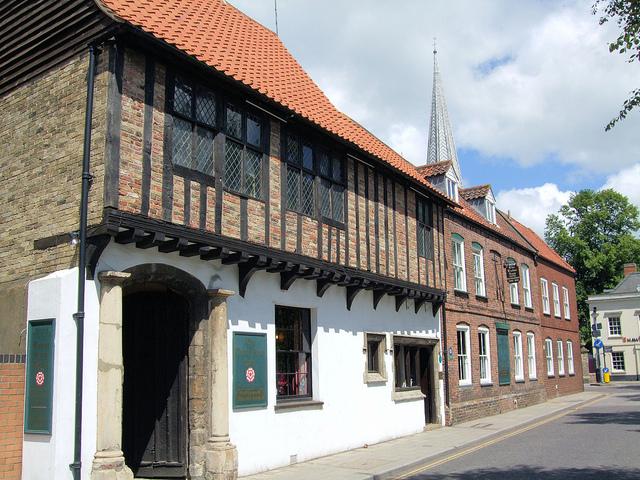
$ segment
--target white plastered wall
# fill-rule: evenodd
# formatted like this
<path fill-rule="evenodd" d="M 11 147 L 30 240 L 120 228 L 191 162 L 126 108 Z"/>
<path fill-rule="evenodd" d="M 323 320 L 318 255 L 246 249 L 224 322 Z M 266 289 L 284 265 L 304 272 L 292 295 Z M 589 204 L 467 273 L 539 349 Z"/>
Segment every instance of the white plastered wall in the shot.
<path fill-rule="evenodd" d="M 289 464 L 293 458 L 300 461 L 421 431 L 425 424 L 423 400 L 397 402 L 393 400 L 393 375 L 392 334 L 411 335 L 439 340 L 439 318 L 433 316 L 428 302 L 417 315 L 410 300 L 396 313 L 394 297 L 385 296 L 374 311 L 371 292 L 363 291 L 356 296 L 350 312 L 346 308 L 345 287 L 331 286 L 322 298 L 317 297 L 315 281 L 298 280 L 288 291 L 280 290 L 279 275 L 258 271 L 250 281 L 245 299 L 237 295 L 228 300 L 229 329 L 228 344 L 230 363 L 232 356 L 232 331 L 267 332 L 269 378 L 275 378 L 275 305 L 304 307 L 312 310 L 312 368 L 314 399 L 324 402 L 320 409 L 275 411 L 276 397 L 274 382 L 269 382 L 267 408 L 230 412 L 230 435 L 239 452 L 239 474 L 244 475 Z M 29 318 L 67 318 L 56 329 L 56 374 L 62 370 L 54 392 L 54 435 L 48 440 L 25 438 L 25 479 L 52 478 L 37 472 L 56 472 L 55 478 L 71 478 L 67 465 L 72 461 L 75 342 L 75 325 L 71 316 L 75 311 L 75 269 L 36 281 L 30 291 Z M 237 266 L 222 266 L 218 261 L 205 262 L 195 258 L 188 258 L 111 243 L 100 258 L 97 271 L 121 271 L 144 263 L 163 263 L 183 270 L 197 278 L 208 288 L 223 288 L 237 291 Z M 83 445 L 83 478 L 88 478 L 95 449 L 95 431 L 98 303 L 98 280 L 88 283 L 85 328 L 85 395 Z M 387 332 L 387 350 L 384 356 L 388 382 L 366 385 L 363 379 L 365 365 L 364 332 Z M 232 392 L 232 364 L 229 368 L 230 396 Z M 43 462 L 30 467 L 28 458 Z M 443 397 L 439 395 L 440 412 L 444 412 Z M 443 380 L 439 380 L 438 392 L 443 392 Z"/>

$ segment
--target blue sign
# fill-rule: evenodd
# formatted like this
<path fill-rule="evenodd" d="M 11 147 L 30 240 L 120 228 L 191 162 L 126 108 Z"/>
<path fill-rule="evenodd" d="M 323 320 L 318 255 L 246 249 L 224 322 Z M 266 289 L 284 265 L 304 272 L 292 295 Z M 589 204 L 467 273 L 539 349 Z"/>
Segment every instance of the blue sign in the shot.
<path fill-rule="evenodd" d="M 603 348 L 603 343 L 601 339 L 596 339 L 593 343 L 594 348 L 599 349 Z"/>
<path fill-rule="evenodd" d="M 603 373 L 609 373 L 609 370 L 606 366 L 603 370 Z"/>

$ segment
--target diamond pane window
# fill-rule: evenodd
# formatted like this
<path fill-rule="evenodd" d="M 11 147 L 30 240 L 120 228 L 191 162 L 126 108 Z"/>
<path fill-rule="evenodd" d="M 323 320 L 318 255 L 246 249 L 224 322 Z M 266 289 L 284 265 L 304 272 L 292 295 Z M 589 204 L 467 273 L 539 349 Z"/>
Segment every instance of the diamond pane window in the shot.
<path fill-rule="evenodd" d="M 332 172 L 333 180 L 338 182 L 342 182 L 342 163 L 340 159 L 334 157 L 332 160 Z"/>
<path fill-rule="evenodd" d="M 261 147 L 261 126 L 260 119 L 252 115 L 247 115 L 247 142 L 252 145 L 257 147 Z"/>
<path fill-rule="evenodd" d="M 241 139 L 242 137 L 242 114 L 233 107 L 231 106 L 227 106 L 226 113 L 226 131 L 228 135 Z"/>
<path fill-rule="evenodd" d="M 296 138 L 292 136 L 287 136 L 287 161 L 295 164 L 299 164 L 299 151 L 298 142 Z"/>
<path fill-rule="evenodd" d="M 241 186 L 242 150 L 242 146 L 235 142 L 231 141 L 227 141 L 225 145 L 225 185 L 232 190 L 239 191 Z"/>
<path fill-rule="evenodd" d="M 196 100 L 196 118 L 198 121 L 210 126 L 215 126 L 216 122 L 216 100 L 214 94 L 207 90 L 199 90 Z"/>
<path fill-rule="evenodd" d="M 330 177 L 331 171 L 331 164 L 329 156 L 324 152 L 320 152 L 319 155 L 319 168 L 321 176 Z"/>
<path fill-rule="evenodd" d="M 176 78 L 173 90 L 173 128 L 171 132 L 172 146 L 172 159 L 173 165 L 210 176 L 214 176 L 214 153 L 213 144 L 215 133 L 213 128 L 216 124 L 216 97 L 212 91 L 191 84 L 183 79 Z M 180 171 L 179 175 L 189 176 L 188 172 Z"/>
<path fill-rule="evenodd" d="M 306 145 L 306 144 L 302 146 L 302 153 L 303 167 L 309 170 L 313 170 L 313 151 L 311 147 L 312 146 Z"/>
<path fill-rule="evenodd" d="M 191 139 L 192 127 L 191 123 L 178 118 L 174 118 L 173 141 L 173 163 L 188 168 L 192 168 L 191 162 L 192 156 L 192 146 Z"/>
<path fill-rule="evenodd" d="M 245 177 L 245 193 L 254 197 L 261 197 L 261 166 L 262 162 L 261 159 L 262 155 L 261 154 L 250 149 L 246 149 Z"/>
<path fill-rule="evenodd" d="M 302 203 L 301 208 L 302 213 L 306 215 L 312 216 L 314 212 L 314 196 L 313 191 L 314 179 L 313 175 L 308 174 L 304 173 L 302 177 L 301 194 L 301 199 Z"/>
<path fill-rule="evenodd" d="M 179 79 L 176 79 L 174 95 L 174 106 L 173 104 L 174 111 L 190 118 L 192 117 L 192 112 L 193 90 L 191 86 Z"/>
<path fill-rule="evenodd" d="M 214 135 L 212 131 L 200 128 L 197 128 L 195 163 L 192 168 L 205 174 L 213 176 L 213 141 Z"/>
<path fill-rule="evenodd" d="M 323 179 L 320 185 L 320 210 L 322 215 L 326 217 L 331 217 L 331 183 Z"/>
<path fill-rule="evenodd" d="M 299 202 L 300 198 L 299 193 L 300 171 L 298 169 L 289 167 L 287 173 L 287 208 L 291 210 L 295 210 L 297 211 L 300 207 Z"/>
<path fill-rule="evenodd" d="M 339 185 L 333 185 L 332 190 L 332 204 L 333 220 L 340 222 L 343 222 L 344 212 L 344 188 Z"/>
<path fill-rule="evenodd" d="M 418 238 L 417 243 L 418 255 L 432 260 L 433 250 L 432 246 L 431 225 L 432 218 L 431 213 L 431 203 L 427 200 L 418 196 L 416 199 L 416 209 L 417 231 Z"/>

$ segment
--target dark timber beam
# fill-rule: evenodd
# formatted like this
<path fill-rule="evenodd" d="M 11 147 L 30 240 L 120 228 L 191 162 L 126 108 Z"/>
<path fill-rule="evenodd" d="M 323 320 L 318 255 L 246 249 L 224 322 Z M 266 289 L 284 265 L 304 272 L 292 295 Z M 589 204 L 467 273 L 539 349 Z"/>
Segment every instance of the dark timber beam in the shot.
<path fill-rule="evenodd" d="M 432 312 L 434 317 L 437 315 L 438 311 L 442 305 L 442 302 L 434 302 L 432 305 Z M 444 329 L 444 324 L 443 327 Z"/>
<path fill-rule="evenodd" d="M 395 298 L 395 304 L 396 312 L 398 312 L 399 311 L 401 307 L 407 299 L 408 297 L 408 295 L 404 294 L 402 295 L 397 295 Z"/>
<path fill-rule="evenodd" d="M 188 244 L 188 240 L 185 238 L 174 238 L 174 239 L 163 242 L 158 246 L 158 251 L 164 253 L 170 253 L 185 248 Z"/>
<path fill-rule="evenodd" d="M 384 295 L 385 294 L 385 290 L 383 289 L 373 290 L 373 306 L 374 310 L 378 308 L 377 307 L 380 301 Z"/>
<path fill-rule="evenodd" d="M 230 254 L 225 258 L 222 259 L 222 263 L 225 265 L 230 265 L 237 264 L 245 262 L 249 259 L 249 254 L 243 251 L 239 251 Z"/>
<path fill-rule="evenodd" d="M 358 293 L 363 289 L 362 287 L 358 285 L 359 286 L 347 286 L 346 289 L 346 304 L 348 311 L 349 309 L 350 312 L 353 301 Z"/>
<path fill-rule="evenodd" d="M 417 314 L 422 306 L 427 302 L 427 298 L 426 297 L 422 297 L 420 298 L 415 298 L 414 301 L 415 313 Z"/>
<path fill-rule="evenodd" d="M 124 231 L 118 233 L 115 238 L 116 243 L 123 244 L 128 244 L 136 242 L 144 238 L 144 232 L 142 229 L 135 228 L 131 229 L 128 229 Z"/>
<path fill-rule="evenodd" d="M 136 247 L 142 249 L 147 249 L 159 246 L 159 245 L 167 240 L 164 234 L 156 232 L 146 235 L 136 243 Z"/>
<path fill-rule="evenodd" d="M 107 234 L 103 234 L 94 236 L 87 239 L 87 258 L 86 262 L 87 272 L 87 279 L 93 280 L 95 275 L 95 271 L 99 258 L 111 239 L 111 236 Z"/>
<path fill-rule="evenodd" d="M 213 247 L 206 252 L 200 252 L 200 256 L 201 260 L 206 260 L 204 261 L 222 259 L 226 258 L 229 254 L 229 249 L 222 247 Z"/>
<path fill-rule="evenodd" d="M 288 290 L 298 278 L 301 278 L 302 271 L 306 270 L 308 267 L 301 265 L 294 265 L 292 269 L 288 271 L 280 272 L 281 278 L 281 290 Z"/>
<path fill-rule="evenodd" d="M 190 257 L 197 256 L 208 251 L 208 247 L 202 244 L 195 243 L 186 246 L 180 250 L 179 255 L 185 257 Z"/>
<path fill-rule="evenodd" d="M 247 286 L 253 274 L 260 270 L 266 269 L 270 262 L 271 261 L 264 256 L 257 256 L 249 258 L 249 260 L 238 265 L 239 271 L 239 293 L 244 299 Z"/>

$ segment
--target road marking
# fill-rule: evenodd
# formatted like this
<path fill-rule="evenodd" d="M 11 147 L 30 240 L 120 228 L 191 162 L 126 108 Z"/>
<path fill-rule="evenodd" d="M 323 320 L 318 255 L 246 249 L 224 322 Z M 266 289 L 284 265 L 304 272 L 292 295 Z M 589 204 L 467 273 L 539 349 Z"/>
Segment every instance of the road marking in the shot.
<path fill-rule="evenodd" d="M 560 418 L 594 403 L 603 400 L 611 394 L 603 394 L 603 395 L 583 403 L 579 405 L 565 410 L 557 414 L 526 426 L 517 430 L 511 432 L 466 449 L 413 470 L 395 478 L 397 480 L 405 479 L 409 477 L 449 462 L 497 443 L 509 438 L 523 433 Z"/>

